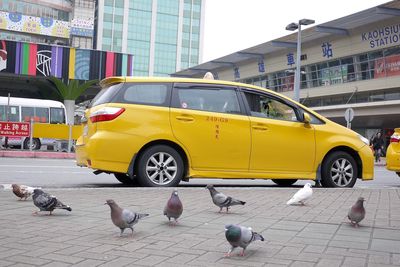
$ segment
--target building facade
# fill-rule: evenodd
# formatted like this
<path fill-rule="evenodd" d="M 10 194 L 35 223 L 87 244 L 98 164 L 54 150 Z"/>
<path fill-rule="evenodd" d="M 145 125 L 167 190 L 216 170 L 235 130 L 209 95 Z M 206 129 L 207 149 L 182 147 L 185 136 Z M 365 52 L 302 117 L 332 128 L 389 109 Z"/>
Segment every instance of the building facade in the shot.
<path fill-rule="evenodd" d="M 370 137 L 376 132 L 381 131 L 388 137 L 393 132 L 393 128 L 400 127 L 400 1 L 393 1 L 333 21 L 310 27 L 302 31 L 301 70 L 301 79 L 300 102 L 332 120 L 346 126 L 344 115 L 346 108 L 351 108 L 356 112 L 351 127 L 365 136 Z M 297 40 L 297 32 L 292 34 L 183 70 L 173 76 L 202 77 L 206 71 L 210 71 L 221 80 L 233 80 L 256 85 L 293 97 L 294 79 Z"/>
<path fill-rule="evenodd" d="M 0 40 L 6 40 L 42 44 L 53 44 L 83 48 L 89 49 L 93 48 L 94 31 L 94 22 L 95 0 L 31 0 L 2 0 L 0 3 Z"/>
<path fill-rule="evenodd" d="M 97 31 L 96 49 L 132 54 L 135 56 L 134 63 L 134 76 L 166 76 L 181 69 L 197 65 L 201 56 L 205 0 L 98 0 L 96 33 Z"/>

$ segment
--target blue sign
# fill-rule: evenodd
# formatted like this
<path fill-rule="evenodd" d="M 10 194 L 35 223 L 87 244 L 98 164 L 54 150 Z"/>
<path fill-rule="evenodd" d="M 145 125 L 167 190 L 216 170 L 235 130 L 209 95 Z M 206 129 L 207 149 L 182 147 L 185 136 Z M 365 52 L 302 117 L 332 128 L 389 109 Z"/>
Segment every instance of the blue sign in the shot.
<path fill-rule="evenodd" d="M 400 43 L 400 24 L 397 24 L 388 26 L 376 29 L 372 31 L 362 33 L 361 36 L 361 41 L 368 41 L 370 46 L 370 48 L 380 47 L 390 45 L 395 45 Z"/>
<path fill-rule="evenodd" d="M 234 75 L 235 79 L 239 79 L 240 78 L 240 74 L 239 69 L 240 68 L 236 67 L 234 69 Z"/>
<path fill-rule="evenodd" d="M 332 46 L 329 42 L 326 42 L 321 45 L 322 49 L 322 55 L 323 57 L 327 57 L 328 58 L 333 57 L 333 53 Z"/>
<path fill-rule="evenodd" d="M 258 63 L 258 68 L 259 72 L 264 73 L 265 71 L 265 67 L 263 59 L 262 61 L 261 59 Z"/>
<path fill-rule="evenodd" d="M 291 66 L 295 64 L 294 55 L 293 53 L 289 53 L 288 55 L 287 53 L 287 65 L 290 65 Z"/>

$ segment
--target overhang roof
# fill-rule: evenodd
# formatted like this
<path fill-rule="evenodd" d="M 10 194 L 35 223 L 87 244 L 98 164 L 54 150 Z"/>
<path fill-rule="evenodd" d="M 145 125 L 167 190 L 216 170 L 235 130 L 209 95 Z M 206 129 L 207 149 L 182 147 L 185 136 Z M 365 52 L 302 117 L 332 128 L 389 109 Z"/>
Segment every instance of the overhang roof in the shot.
<path fill-rule="evenodd" d="M 350 32 L 360 27 L 371 24 L 398 16 L 400 16 L 400 1 L 396 0 L 374 7 L 334 20 L 324 23 L 302 30 L 302 44 L 306 44 L 321 38 L 334 35 L 349 35 Z M 181 77 L 201 77 L 207 72 L 216 72 L 229 66 L 233 67 L 250 60 L 260 59 L 270 54 L 282 51 L 290 47 L 295 48 L 297 41 L 297 32 L 292 34 L 251 47 L 192 67 L 182 70 L 170 75 Z"/>

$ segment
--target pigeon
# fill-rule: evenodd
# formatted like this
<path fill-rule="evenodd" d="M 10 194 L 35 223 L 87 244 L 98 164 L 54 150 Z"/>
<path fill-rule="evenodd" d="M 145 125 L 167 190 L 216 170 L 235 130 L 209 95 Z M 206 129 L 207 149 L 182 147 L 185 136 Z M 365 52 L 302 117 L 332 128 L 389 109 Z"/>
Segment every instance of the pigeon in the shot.
<path fill-rule="evenodd" d="M 363 205 L 364 200 L 365 201 L 363 197 L 359 197 L 355 204 L 351 207 L 348 213 L 348 218 L 353 226 L 357 227 L 359 226 L 359 222 L 363 220 L 365 216 L 366 211 Z"/>
<path fill-rule="evenodd" d="M 110 199 L 106 201 L 105 205 L 109 205 L 111 210 L 111 219 L 114 225 L 118 227 L 121 231 L 120 236 L 122 236 L 125 229 L 127 228 L 131 229 L 133 236 L 133 230 L 134 232 L 133 226 L 138 223 L 139 220 L 147 216 L 149 216 L 149 214 L 142 214 L 133 212 L 127 209 L 122 209 L 114 200 Z"/>
<path fill-rule="evenodd" d="M 231 252 L 237 247 L 239 247 L 243 248 L 242 252 L 238 255 L 243 256 L 244 256 L 244 254 L 245 250 L 250 243 L 254 241 L 259 240 L 264 241 L 264 237 L 262 235 L 252 231 L 253 230 L 249 227 L 239 226 L 241 225 L 239 225 L 230 224 L 225 226 L 225 236 L 228 242 L 230 243 L 231 247 L 227 253 L 226 255 L 227 257 L 231 256 Z"/>
<path fill-rule="evenodd" d="M 207 185 L 206 188 L 209 189 L 212 200 L 214 204 L 220 208 L 219 212 L 221 212 L 224 206 L 225 208 L 226 206 L 226 211 L 228 214 L 229 208 L 230 206 L 237 205 L 244 205 L 246 202 L 232 198 L 232 197 L 224 195 L 224 194 L 219 192 L 215 189 L 213 185 Z"/>
<path fill-rule="evenodd" d="M 36 188 L 24 185 L 12 184 L 12 190 L 15 195 L 20 198 L 19 200 L 25 199 L 23 200 L 25 200 L 33 194 L 34 189 L 36 189 Z"/>
<path fill-rule="evenodd" d="M 164 209 L 164 215 L 166 215 L 170 222 L 172 217 L 175 221 L 175 225 L 178 221 L 177 220 L 181 215 L 183 211 L 183 205 L 179 198 L 177 190 L 175 189 L 171 195 L 171 196 L 166 205 Z"/>
<path fill-rule="evenodd" d="M 297 191 L 293 196 L 287 203 L 287 205 L 290 205 L 300 203 L 301 205 L 305 205 L 304 202 L 311 197 L 313 192 L 310 183 L 308 183 L 304 185 L 304 187 Z"/>
<path fill-rule="evenodd" d="M 56 209 L 63 209 L 67 210 L 71 212 L 72 211 L 71 207 L 65 205 L 54 196 L 44 192 L 43 190 L 39 189 L 34 189 L 33 194 L 32 196 L 34 205 L 38 207 L 40 209 L 39 212 L 42 211 L 49 211 L 49 215 L 52 215 L 53 210 Z M 32 214 L 36 215 L 38 214 L 38 210 Z"/>

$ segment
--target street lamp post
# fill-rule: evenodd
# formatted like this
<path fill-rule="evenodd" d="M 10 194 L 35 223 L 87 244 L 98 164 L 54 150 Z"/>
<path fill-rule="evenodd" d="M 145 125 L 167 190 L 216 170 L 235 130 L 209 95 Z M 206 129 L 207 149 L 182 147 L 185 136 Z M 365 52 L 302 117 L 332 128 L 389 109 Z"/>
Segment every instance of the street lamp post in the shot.
<path fill-rule="evenodd" d="M 300 64 L 301 58 L 301 25 L 309 25 L 315 23 L 315 21 L 310 19 L 302 19 L 297 23 L 290 23 L 290 24 L 286 26 L 286 30 L 294 31 L 294 30 L 298 29 L 297 44 L 296 65 L 295 77 L 294 84 L 294 100 L 299 102 L 300 98 L 300 78 L 301 62 Z"/>

